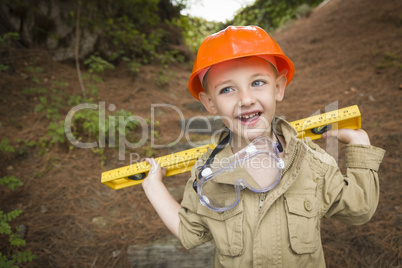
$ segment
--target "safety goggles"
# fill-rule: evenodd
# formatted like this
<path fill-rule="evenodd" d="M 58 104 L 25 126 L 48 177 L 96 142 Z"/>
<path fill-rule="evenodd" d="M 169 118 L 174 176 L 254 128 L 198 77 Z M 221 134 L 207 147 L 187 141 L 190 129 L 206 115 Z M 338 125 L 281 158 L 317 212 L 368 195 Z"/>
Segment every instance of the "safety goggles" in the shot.
<path fill-rule="evenodd" d="M 281 178 L 284 165 L 284 161 L 280 159 L 278 149 L 279 141 L 274 142 L 269 138 L 265 136 L 260 136 L 254 140 L 239 152 L 227 158 L 223 158 L 218 161 L 213 162 L 209 158 L 205 165 L 198 167 L 194 184 L 194 188 L 198 194 L 200 202 L 205 206 L 215 211 L 220 212 L 229 210 L 236 206 L 240 200 L 242 191 L 246 189 L 256 193 L 263 193 L 271 190 L 278 184 Z M 212 159 L 216 153 L 212 153 Z"/>

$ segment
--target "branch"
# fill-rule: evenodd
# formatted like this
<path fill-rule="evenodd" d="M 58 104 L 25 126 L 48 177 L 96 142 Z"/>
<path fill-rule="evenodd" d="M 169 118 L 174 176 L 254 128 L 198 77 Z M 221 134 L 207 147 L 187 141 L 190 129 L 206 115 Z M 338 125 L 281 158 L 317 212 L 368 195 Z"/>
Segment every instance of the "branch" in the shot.
<path fill-rule="evenodd" d="M 77 3 L 76 25 L 75 52 L 75 57 L 77 73 L 80 85 L 84 98 L 86 99 L 85 87 L 83 82 L 80 69 L 79 56 L 79 50 L 80 32 L 79 21 L 80 21 L 81 1 L 79 0 Z"/>

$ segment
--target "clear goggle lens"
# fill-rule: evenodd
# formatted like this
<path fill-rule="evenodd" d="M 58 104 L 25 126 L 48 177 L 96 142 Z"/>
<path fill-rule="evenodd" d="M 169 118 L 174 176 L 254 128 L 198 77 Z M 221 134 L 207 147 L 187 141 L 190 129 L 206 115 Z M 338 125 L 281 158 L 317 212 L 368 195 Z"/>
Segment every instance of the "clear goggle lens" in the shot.
<path fill-rule="evenodd" d="M 240 199 L 241 191 L 247 188 L 252 191 L 258 193 L 266 192 L 274 188 L 280 181 L 284 164 L 283 160 L 278 157 L 277 144 L 267 137 L 263 136 L 257 138 L 247 146 L 237 153 L 228 158 L 224 158 L 209 165 L 198 167 L 196 180 L 197 184 L 197 191 L 201 203 L 214 211 L 223 212 L 231 209 L 237 205 Z"/>

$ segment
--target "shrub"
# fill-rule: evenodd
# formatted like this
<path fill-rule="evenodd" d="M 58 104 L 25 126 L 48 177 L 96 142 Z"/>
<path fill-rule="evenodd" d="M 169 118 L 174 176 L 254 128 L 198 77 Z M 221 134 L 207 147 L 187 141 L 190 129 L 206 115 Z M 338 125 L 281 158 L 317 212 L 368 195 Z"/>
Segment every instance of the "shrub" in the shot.
<path fill-rule="evenodd" d="M 37 257 L 30 251 L 21 251 L 20 248 L 26 245 L 26 241 L 18 235 L 19 228 L 16 228 L 14 233 L 12 229 L 11 222 L 22 214 L 23 210 L 19 209 L 15 209 L 7 213 L 0 209 L 0 236 L 8 237 L 8 245 L 5 252 L 0 252 L 0 267 L 18 268 L 16 264 L 25 263 L 33 261 Z M 23 185 L 21 181 L 13 176 L 8 177 L 4 177 L 0 178 L 0 185 L 4 185 L 13 190 Z"/>

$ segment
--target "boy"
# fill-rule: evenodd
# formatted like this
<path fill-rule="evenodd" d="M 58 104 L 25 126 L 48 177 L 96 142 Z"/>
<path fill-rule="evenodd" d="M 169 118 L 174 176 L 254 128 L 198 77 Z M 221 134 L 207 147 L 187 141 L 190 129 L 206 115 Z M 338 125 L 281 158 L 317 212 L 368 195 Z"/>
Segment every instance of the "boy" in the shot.
<path fill-rule="evenodd" d="M 199 99 L 211 114 L 220 116 L 230 132 L 231 139 L 227 139 L 225 134 L 221 135 L 220 149 L 210 151 L 200 158 L 193 168 L 180 206 L 171 196 L 162 182 L 163 172 L 155 159 L 147 159 L 153 168 L 142 184 L 147 196 L 161 218 L 172 233 L 180 239 L 185 248 L 193 248 L 213 239 L 215 243 L 215 267 L 324 267 L 325 263 L 320 238 L 320 221 L 322 217 L 332 217 L 350 224 L 363 224 L 371 218 L 377 207 L 379 196 L 379 183 L 377 171 L 384 155 L 384 150 L 371 146 L 368 136 L 363 130 L 342 129 L 325 133 L 324 138 L 335 137 L 341 142 L 347 144 L 346 152 L 347 174 L 343 176 L 332 158 L 312 142 L 297 139 L 297 132 L 284 120 L 275 117 L 276 102 L 282 101 L 286 86 L 293 77 L 294 69 L 293 64 L 285 55 L 273 39 L 262 29 L 254 26 L 242 27 L 231 26 L 209 37 L 200 46 L 189 83 L 189 90 L 195 98 Z M 198 170 L 205 170 L 205 163 L 219 163 L 239 153 L 260 135 L 277 145 L 276 158 L 284 163 L 279 183 L 268 190 L 256 190 L 252 187 L 242 188 L 234 206 L 217 208 L 208 205 L 211 201 L 200 194 L 201 189 L 200 177 L 209 176 Z M 223 184 L 216 180 L 211 187 L 221 187 L 225 192 L 214 191 L 218 194 L 229 196 L 229 190 L 237 179 L 232 173 Z M 248 174 L 253 174 L 252 170 L 247 170 Z"/>

